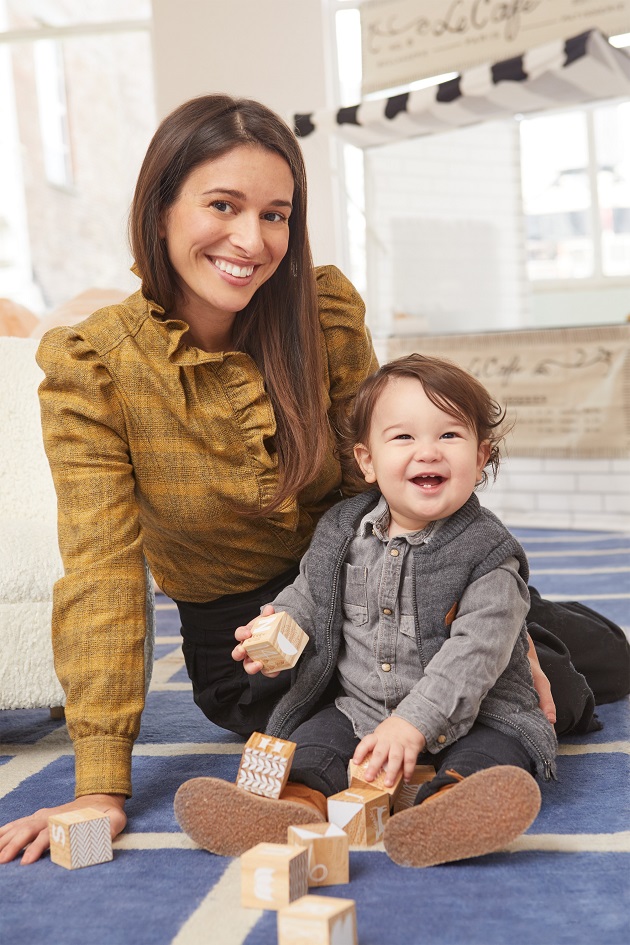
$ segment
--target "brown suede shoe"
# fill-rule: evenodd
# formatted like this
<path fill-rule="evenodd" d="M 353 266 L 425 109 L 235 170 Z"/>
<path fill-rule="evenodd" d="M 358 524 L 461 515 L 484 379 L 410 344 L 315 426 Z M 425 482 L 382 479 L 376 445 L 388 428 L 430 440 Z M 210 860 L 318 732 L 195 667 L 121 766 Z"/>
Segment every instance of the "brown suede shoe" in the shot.
<path fill-rule="evenodd" d="M 526 830 L 538 815 L 541 801 L 540 791 L 533 777 L 521 768 L 513 766 L 495 766 L 466 777 L 459 783 L 419 805 L 395 815 L 387 823 L 384 833 L 384 847 L 391 859 L 401 866 L 425 867 L 479 856 L 500 850 Z"/>
<path fill-rule="evenodd" d="M 198 777 L 185 782 L 176 793 L 174 803 L 175 816 L 183 831 L 200 846 L 216 854 L 233 857 L 239 856 L 260 842 L 287 843 L 287 830 L 288 826 L 320 822 L 326 819 L 314 809 L 288 800 L 274 800 L 252 794 L 227 781 L 208 777 Z"/>

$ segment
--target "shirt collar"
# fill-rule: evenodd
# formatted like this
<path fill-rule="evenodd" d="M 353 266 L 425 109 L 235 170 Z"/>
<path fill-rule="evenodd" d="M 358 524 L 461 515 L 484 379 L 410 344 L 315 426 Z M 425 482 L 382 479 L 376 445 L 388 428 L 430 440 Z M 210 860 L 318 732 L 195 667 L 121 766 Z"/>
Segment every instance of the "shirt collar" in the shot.
<path fill-rule="evenodd" d="M 389 505 L 382 494 L 377 505 L 362 518 L 359 524 L 358 533 L 362 538 L 373 533 L 380 541 L 389 542 L 388 530 L 390 519 Z M 430 523 L 423 529 L 398 537 L 405 539 L 410 545 L 418 545 L 428 542 L 443 523 L 439 520 Z"/>

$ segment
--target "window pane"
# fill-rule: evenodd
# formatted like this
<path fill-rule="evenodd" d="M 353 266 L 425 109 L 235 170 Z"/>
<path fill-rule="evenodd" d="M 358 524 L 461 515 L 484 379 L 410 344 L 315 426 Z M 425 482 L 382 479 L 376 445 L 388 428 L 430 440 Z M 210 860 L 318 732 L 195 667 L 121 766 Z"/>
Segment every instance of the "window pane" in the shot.
<path fill-rule="evenodd" d="M 581 278 L 592 276 L 594 261 L 588 164 L 588 137 L 585 113 L 569 113 L 521 121 L 522 186 L 525 219 L 528 275 L 531 280 Z"/>
<path fill-rule="evenodd" d="M 47 40 L 9 44 L 12 65 L 10 91 L 14 99 L 16 119 L 11 129 L 0 116 L 0 140 L 6 134 L 21 157 L 21 174 L 15 176 L 11 186 L 21 193 L 21 209 L 13 214 L 10 223 L 15 232 L 26 230 L 30 257 L 14 260 L 12 267 L 22 275 L 20 286 L 0 268 L 0 289 L 7 285 L 16 301 L 37 294 L 41 300 L 40 313 L 45 314 L 91 288 L 119 290 L 122 294 L 137 289 L 139 280 L 128 271 L 132 262 L 127 239 L 127 217 L 138 170 L 155 125 L 150 38 L 148 32 L 131 31 L 67 37 L 62 42 Z M 24 283 L 23 273 L 29 272 L 28 284 Z"/>
<path fill-rule="evenodd" d="M 622 276 L 630 274 L 630 102 L 624 104 L 597 109 L 594 115 L 599 206 L 602 235 L 602 265 L 604 276 Z"/>
<path fill-rule="evenodd" d="M 42 26 L 65 27 L 81 24 L 144 19 L 151 18 L 151 0 L 78 0 L 4 0 L 7 16 L 6 22 L 0 23 L 0 31 L 31 29 L 38 31 Z"/>

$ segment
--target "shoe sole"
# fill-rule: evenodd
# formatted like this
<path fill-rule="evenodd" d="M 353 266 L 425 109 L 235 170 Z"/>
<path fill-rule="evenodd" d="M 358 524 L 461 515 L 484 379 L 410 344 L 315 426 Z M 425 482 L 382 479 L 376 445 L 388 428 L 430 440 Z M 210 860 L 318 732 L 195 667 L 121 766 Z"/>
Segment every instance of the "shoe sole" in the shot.
<path fill-rule="evenodd" d="M 229 857 L 239 856 L 260 842 L 286 843 L 288 826 L 322 822 L 324 817 L 298 803 L 270 799 L 252 794 L 229 782 L 220 779 L 199 777 L 185 782 L 176 793 L 174 801 L 175 816 L 182 830 L 197 844 L 210 852 Z"/>
<path fill-rule="evenodd" d="M 384 835 L 385 850 L 393 861 L 401 866 L 426 867 L 480 856 L 500 850 L 523 833 L 535 819 L 540 809 L 541 799 L 539 788 L 533 777 L 524 770 L 514 766 L 496 766 L 473 774 L 445 792 L 419 805 L 395 815 L 387 824 Z"/>

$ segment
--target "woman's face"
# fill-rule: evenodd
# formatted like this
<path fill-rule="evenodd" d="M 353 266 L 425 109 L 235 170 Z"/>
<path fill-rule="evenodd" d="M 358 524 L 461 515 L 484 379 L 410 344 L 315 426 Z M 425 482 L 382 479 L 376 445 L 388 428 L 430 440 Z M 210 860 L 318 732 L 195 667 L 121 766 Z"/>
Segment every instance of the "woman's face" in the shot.
<path fill-rule="evenodd" d="M 287 251 L 289 238 L 288 221 L 292 206 L 294 183 L 289 165 L 280 155 L 259 146 L 244 145 L 235 148 L 221 157 L 197 166 L 183 182 L 178 196 L 167 212 L 160 230 L 160 237 L 165 238 L 170 261 L 178 276 L 182 300 L 175 314 L 189 323 L 194 341 L 229 330 L 236 314 L 244 308 L 260 286 L 273 275 Z"/>

